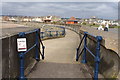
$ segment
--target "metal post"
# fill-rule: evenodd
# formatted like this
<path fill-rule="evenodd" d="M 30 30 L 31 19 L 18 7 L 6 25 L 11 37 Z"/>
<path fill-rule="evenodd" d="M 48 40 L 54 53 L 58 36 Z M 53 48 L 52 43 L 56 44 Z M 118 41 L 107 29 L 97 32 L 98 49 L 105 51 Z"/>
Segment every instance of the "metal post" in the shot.
<path fill-rule="evenodd" d="M 44 32 L 41 32 L 41 36 L 42 40 L 44 37 L 43 36 Z"/>
<path fill-rule="evenodd" d="M 100 56 L 100 42 L 102 39 L 102 37 L 101 36 L 97 36 L 96 39 L 97 39 L 97 43 L 96 52 L 95 65 L 94 76 L 94 80 L 98 80 L 98 76 L 99 68 Z"/>
<path fill-rule="evenodd" d="M 48 37 L 52 37 L 51 31 L 49 31 L 49 35 L 51 36 Z"/>
<path fill-rule="evenodd" d="M 43 50 L 42 60 L 43 59 L 44 61 L 44 52 L 45 46 L 42 46 Z"/>
<path fill-rule="evenodd" d="M 20 73 L 19 80 L 25 80 L 26 79 L 24 75 L 24 53 L 22 51 L 20 54 L 19 52 L 20 62 Z M 20 32 L 19 35 L 19 37 L 22 37 L 20 38 L 25 37 L 25 32 Z"/>
<path fill-rule="evenodd" d="M 58 37 L 58 31 L 56 31 L 56 37 Z"/>
<path fill-rule="evenodd" d="M 65 27 L 64 30 L 64 36 L 66 34 L 65 31 Z"/>
<path fill-rule="evenodd" d="M 36 61 L 40 61 L 39 54 L 39 49 L 38 51 L 39 47 L 39 29 L 37 29 L 36 32 L 36 38 L 35 42 L 36 44 L 35 53 L 35 57 Z"/>
<path fill-rule="evenodd" d="M 87 41 L 87 33 L 89 32 L 84 32 L 85 37 L 84 42 L 84 53 L 82 59 L 83 57 L 82 62 L 83 63 L 87 63 L 86 57 L 86 53 Z"/>
<path fill-rule="evenodd" d="M 21 80 L 25 80 L 26 79 L 24 75 L 24 54 L 22 53 L 19 54 L 20 60 L 20 74 L 19 79 Z"/>
<path fill-rule="evenodd" d="M 79 49 L 77 47 L 76 51 L 77 49 L 76 57 L 76 61 L 78 61 L 78 51 Z"/>

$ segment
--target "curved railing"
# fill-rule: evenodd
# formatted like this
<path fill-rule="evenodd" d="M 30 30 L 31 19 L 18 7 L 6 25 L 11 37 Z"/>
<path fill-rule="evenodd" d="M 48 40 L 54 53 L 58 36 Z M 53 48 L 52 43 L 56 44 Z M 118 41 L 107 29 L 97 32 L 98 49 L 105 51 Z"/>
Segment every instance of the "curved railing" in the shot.
<path fill-rule="evenodd" d="M 47 31 L 41 32 L 41 36 L 40 34 L 41 39 L 46 39 L 53 38 L 64 37 L 66 33 L 65 32 L 65 28 L 60 26 L 55 26 L 53 27 L 58 27 L 62 29 L 63 30 L 59 30 L 53 31 L 49 30 Z"/>

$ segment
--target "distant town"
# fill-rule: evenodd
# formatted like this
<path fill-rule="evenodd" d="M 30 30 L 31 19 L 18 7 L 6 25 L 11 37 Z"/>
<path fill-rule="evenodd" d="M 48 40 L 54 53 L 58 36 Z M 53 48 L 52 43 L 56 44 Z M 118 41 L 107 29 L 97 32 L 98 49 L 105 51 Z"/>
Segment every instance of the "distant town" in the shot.
<path fill-rule="evenodd" d="M 8 15 L 10 16 L 6 15 L 8 16 L 5 15 L 1 15 L 3 16 L 0 16 L 0 21 L 4 21 L 19 22 L 31 22 L 46 23 L 61 24 L 76 24 L 91 26 L 95 27 L 99 27 L 99 25 L 106 26 L 104 25 L 109 24 L 110 28 L 120 28 L 120 23 L 119 25 L 118 20 L 111 20 L 105 19 L 101 19 L 95 16 L 90 16 L 92 17 L 84 19 L 82 18 L 76 18 L 72 16 L 73 17 L 67 18 L 62 18 L 59 16 L 42 16 L 38 17 L 30 16 L 14 16 Z"/>

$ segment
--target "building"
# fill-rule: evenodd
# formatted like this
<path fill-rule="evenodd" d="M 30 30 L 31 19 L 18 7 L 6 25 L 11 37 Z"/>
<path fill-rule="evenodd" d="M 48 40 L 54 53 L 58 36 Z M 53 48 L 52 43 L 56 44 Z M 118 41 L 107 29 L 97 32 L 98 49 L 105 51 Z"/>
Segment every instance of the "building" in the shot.
<path fill-rule="evenodd" d="M 78 20 L 74 17 L 72 17 L 66 21 L 66 24 L 77 24 L 78 22 Z"/>
<path fill-rule="evenodd" d="M 44 22 L 56 22 L 61 20 L 62 19 L 58 16 L 47 16 L 43 18 Z"/>
<path fill-rule="evenodd" d="M 31 21 L 36 22 L 43 22 L 43 19 L 40 17 L 36 17 L 31 19 L 33 20 Z"/>

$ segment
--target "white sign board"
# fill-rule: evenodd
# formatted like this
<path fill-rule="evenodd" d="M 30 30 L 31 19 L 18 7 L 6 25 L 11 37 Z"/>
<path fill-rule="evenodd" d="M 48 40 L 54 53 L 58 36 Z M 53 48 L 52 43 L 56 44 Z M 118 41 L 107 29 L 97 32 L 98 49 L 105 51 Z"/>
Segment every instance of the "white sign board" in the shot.
<path fill-rule="evenodd" d="M 25 51 L 27 51 L 26 38 L 18 38 L 17 41 L 17 46 L 18 52 Z"/>

